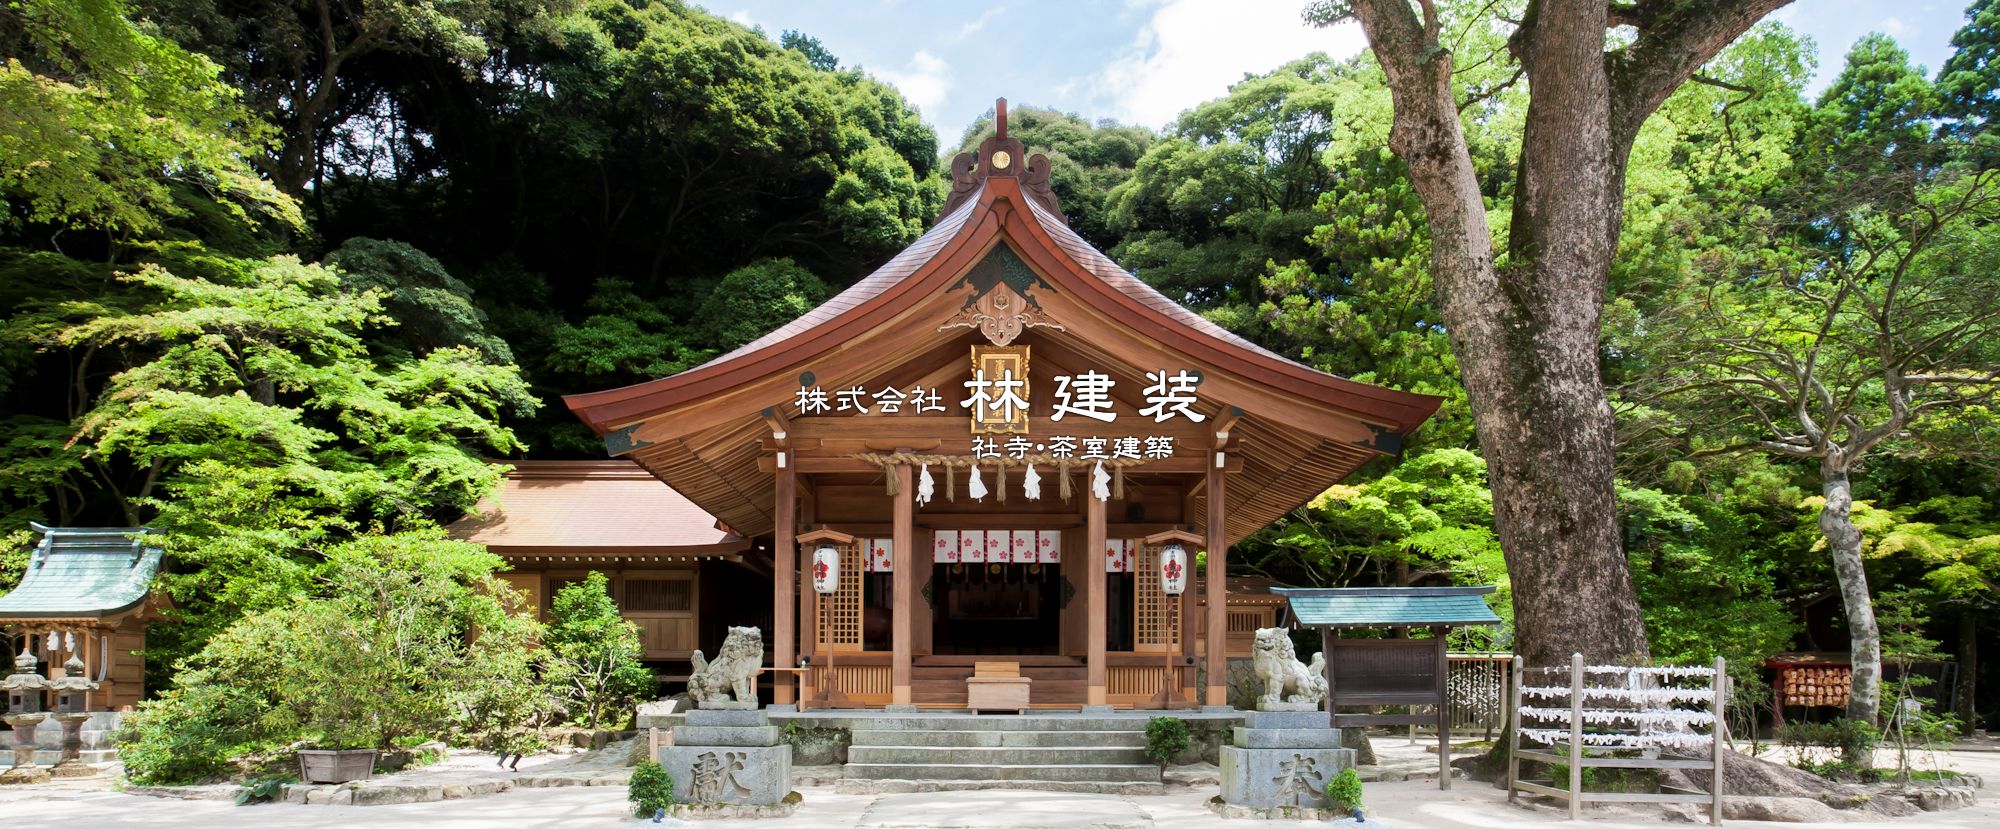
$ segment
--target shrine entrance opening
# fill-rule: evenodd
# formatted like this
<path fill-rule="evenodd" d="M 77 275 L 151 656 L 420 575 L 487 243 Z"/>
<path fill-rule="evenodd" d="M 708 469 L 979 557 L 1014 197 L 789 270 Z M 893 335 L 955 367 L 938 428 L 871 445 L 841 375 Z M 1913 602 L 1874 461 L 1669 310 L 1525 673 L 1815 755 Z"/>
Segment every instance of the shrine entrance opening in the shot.
<path fill-rule="evenodd" d="M 933 653 L 944 655 L 1060 655 L 1062 580 L 1058 567 L 1040 564 L 940 564 L 934 565 L 932 581 L 934 606 Z"/>

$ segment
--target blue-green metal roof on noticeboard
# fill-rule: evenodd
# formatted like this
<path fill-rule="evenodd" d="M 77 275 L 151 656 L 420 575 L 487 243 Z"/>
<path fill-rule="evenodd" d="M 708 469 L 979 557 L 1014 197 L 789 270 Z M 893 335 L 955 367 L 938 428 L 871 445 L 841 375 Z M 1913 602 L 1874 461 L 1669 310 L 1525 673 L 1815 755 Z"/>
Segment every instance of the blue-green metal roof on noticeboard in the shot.
<path fill-rule="evenodd" d="M 1271 588 L 1272 592 L 1287 598 L 1293 616 L 1303 627 L 1384 627 L 1499 624 L 1501 620 L 1487 605 L 1482 597 L 1495 591 L 1495 586 L 1450 587 Z"/>
<path fill-rule="evenodd" d="M 145 545 L 144 537 L 149 531 L 142 528 L 52 528 L 31 524 L 43 537 L 34 549 L 19 586 L 0 598 L 0 619 L 99 617 L 131 610 L 145 600 L 162 558 L 162 550 Z"/>

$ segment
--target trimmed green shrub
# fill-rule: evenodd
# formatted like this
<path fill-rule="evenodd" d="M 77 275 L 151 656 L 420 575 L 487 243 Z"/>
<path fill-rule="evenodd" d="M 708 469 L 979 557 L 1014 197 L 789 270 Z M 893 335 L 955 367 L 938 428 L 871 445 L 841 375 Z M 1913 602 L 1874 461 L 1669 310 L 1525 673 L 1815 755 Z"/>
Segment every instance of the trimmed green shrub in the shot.
<path fill-rule="evenodd" d="M 1190 743 L 1188 727 L 1183 720 L 1173 717 L 1151 717 L 1147 723 L 1145 755 L 1163 767 L 1187 749 Z"/>
<path fill-rule="evenodd" d="M 675 803 L 673 778 L 656 760 L 644 760 L 637 764 L 630 778 L 628 786 L 628 798 L 634 805 L 634 815 L 641 818 L 656 817 Z"/>
<path fill-rule="evenodd" d="M 1327 781 L 1325 791 L 1327 798 L 1340 808 L 1350 810 L 1362 807 L 1362 782 L 1354 768 L 1346 768 Z"/>
<path fill-rule="evenodd" d="M 544 642 L 544 677 L 566 710 L 569 723 L 592 729 L 622 721 L 639 698 L 654 691 L 654 676 L 639 660 L 642 646 L 637 626 L 623 617 L 609 593 L 608 580 L 603 573 L 593 571 L 582 581 L 567 585 L 555 594 Z"/>

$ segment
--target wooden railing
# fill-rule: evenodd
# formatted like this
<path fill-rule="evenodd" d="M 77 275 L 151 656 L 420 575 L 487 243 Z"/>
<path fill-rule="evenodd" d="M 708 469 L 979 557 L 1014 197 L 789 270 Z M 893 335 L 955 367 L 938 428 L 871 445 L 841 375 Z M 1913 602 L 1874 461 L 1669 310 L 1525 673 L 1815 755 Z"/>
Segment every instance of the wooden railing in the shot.
<path fill-rule="evenodd" d="M 846 693 L 849 698 L 868 705 L 886 705 L 891 701 L 893 676 L 891 665 L 849 665 L 841 664 L 835 666 L 827 676 L 828 683 Z"/>

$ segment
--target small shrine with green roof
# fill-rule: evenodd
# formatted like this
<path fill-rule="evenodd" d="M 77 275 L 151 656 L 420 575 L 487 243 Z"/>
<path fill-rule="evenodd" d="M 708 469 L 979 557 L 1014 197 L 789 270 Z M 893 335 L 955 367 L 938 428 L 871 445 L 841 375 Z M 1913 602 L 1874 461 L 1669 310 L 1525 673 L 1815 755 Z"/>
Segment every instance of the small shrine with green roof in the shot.
<path fill-rule="evenodd" d="M 83 660 L 88 678 L 100 684 L 85 703 L 89 710 L 122 710 L 136 704 L 144 696 L 144 650 L 147 627 L 161 610 L 171 606 L 165 596 L 152 590 L 153 580 L 161 565 L 163 550 L 148 543 L 149 530 L 142 528 L 56 528 L 30 524 L 42 536 L 33 550 L 20 584 L 0 598 L 0 622 L 9 633 L 13 650 L 33 653 L 51 677 L 60 676 L 64 662 L 74 656 Z"/>

